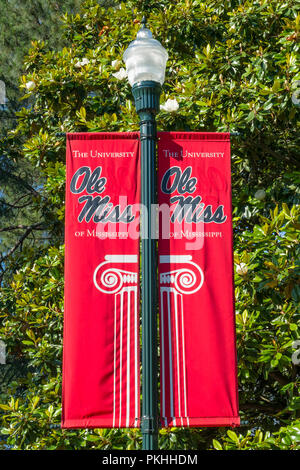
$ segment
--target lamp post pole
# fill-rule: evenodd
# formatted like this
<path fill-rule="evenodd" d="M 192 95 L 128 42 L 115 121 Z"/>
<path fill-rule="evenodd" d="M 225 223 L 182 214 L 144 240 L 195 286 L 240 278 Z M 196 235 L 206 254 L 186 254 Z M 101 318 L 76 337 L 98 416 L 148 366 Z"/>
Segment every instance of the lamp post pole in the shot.
<path fill-rule="evenodd" d="M 146 26 L 146 19 L 142 18 L 142 26 L 135 39 L 126 50 L 123 57 L 126 67 L 129 81 L 132 86 L 132 92 L 134 97 L 136 109 L 140 119 L 141 161 L 141 250 L 141 271 L 142 281 L 141 292 L 142 314 L 142 405 L 141 420 L 142 446 L 143 450 L 156 450 L 158 446 L 158 407 L 157 372 L 157 259 L 155 229 L 155 212 L 151 209 L 156 207 L 157 201 L 156 178 L 156 123 L 155 116 L 159 109 L 159 103 L 162 85 L 164 80 L 166 63 L 168 56 L 167 52 L 159 42 L 152 38 L 152 33 Z"/>
<path fill-rule="evenodd" d="M 133 86 L 133 93 L 135 100 L 136 110 L 140 118 L 141 164 L 141 201 L 142 205 L 141 232 L 142 236 L 141 245 L 141 266 L 142 284 L 141 288 L 142 308 L 142 409 L 141 426 L 143 450 L 154 450 L 158 448 L 158 411 L 157 388 L 157 263 L 156 240 L 153 235 L 155 230 L 155 222 L 152 209 L 157 203 L 156 176 L 156 126 L 155 115 L 159 108 L 159 101 L 161 90 L 160 84 L 152 81 L 143 81 Z"/>

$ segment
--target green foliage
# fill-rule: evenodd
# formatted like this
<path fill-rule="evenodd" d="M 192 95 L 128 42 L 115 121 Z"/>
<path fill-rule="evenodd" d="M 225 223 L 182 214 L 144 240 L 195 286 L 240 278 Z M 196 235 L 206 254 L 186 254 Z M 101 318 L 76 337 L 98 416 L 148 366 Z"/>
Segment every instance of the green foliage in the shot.
<path fill-rule="evenodd" d="M 32 40 L 44 40 L 52 47 L 61 44 L 61 34 L 59 33 L 62 23 L 61 16 L 65 11 L 78 10 L 80 0 L 66 0 L 63 2 L 59 2 L 52 0 L 33 0 L 25 2 L 21 0 L 0 0 L 0 14 L 1 28 L 0 33 L 1 55 L 0 80 L 4 81 L 6 85 L 9 108 L 15 109 L 19 108 L 18 99 L 20 95 L 18 88 L 18 77 L 22 71 L 24 57 L 27 52 Z"/>
<path fill-rule="evenodd" d="M 222 438 L 222 443 L 215 439 L 213 439 L 213 446 L 215 450 L 294 450 L 300 450 L 300 421 L 298 420 L 289 426 L 283 427 L 277 432 L 271 433 L 268 431 L 264 433 L 260 430 L 256 430 L 255 432 L 248 431 L 246 435 L 237 434 L 230 430 L 227 431 L 227 435 Z"/>
<path fill-rule="evenodd" d="M 256 422 L 265 427 L 272 426 L 277 420 L 285 422 L 299 417 L 299 404 L 297 373 L 297 367 L 291 360 L 293 353 L 293 343 L 299 336 L 299 275 L 300 271 L 299 256 L 299 207 L 293 206 L 290 211 L 285 203 L 280 212 L 277 205 L 270 214 L 270 218 L 260 217 L 261 224 L 243 232 L 238 239 L 239 246 L 235 253 L 236 275 L 235 289 L 237 312 L 236 318 L 239 371 L 239 383 L 243 390 L 241 397 L 241 409 L 245 409 L 245 418 L 255 415 Z"/>
<path fill-rule="evenodd" d="M 146 11 L 152 31 L 168 50 L 169 56 L 162 103 L 169 98 L 178 100 L 179 108 L 176 112 L 160 111 L 157 121 L 160 130 L 217 131 L 238 131 L 240 136 L 232 138 L 232 191 L 234 223 L 236 310 L 240 405 L 242 424 L 237 432 L 225 428 L 181 429 L 161 429 L 160 448 L 168 449 L 299 449 L 299 365 L 292 358 L 299 336 L 299 224 L 297 154 L 299 150 L 299 107 L 295 98 L 299 77 L 299 18 L 296 2 L 289 0 L 209 1 L 129 1 L 107 8 L 92 0 L 83 1 L 80 14 L 65 14 L 64 19 L 64 47 L 50 50 L 40 41 L 34 42 L 25 62 L 26 73 L 19 80 L 26 99 L 32 99 L 32 108 L 20 110 L 13 137 L 22 139 L 22 157 L 41 173 L 44 182 L 36 202 L 49 236 L 48 244 L 36 250 L 34 246 L 18 254 L 17 273 L 14 256 L 11 262 L 11 279 L 6 278 L 1 291 L 1 335 L 7 345 L 8 357 L 22 360 L 25 365 L 22 374 L 1 390 L 3 437 L 2 446 L 8 445 L 15 449 L 82 449 L 140 448 L 140 430 L 84 430 L 64 431 L 60 429 L 62 324 L 63 318 L 63 248 L 61 244 L 64 211 L 65 143 L 59 133 L 78 131 L 120 131 L 139 130 L 128 80 L 118 78 L 124 50 L 136 34 L 142 14 Z"/>
<path fill-rule="evenodd" d="M 45 51 L 55 47 L 63 47 L 64 39 L 61 34 L 62 22 L 62 14 L 66 11 L 77 11 L 81 0 L 68 0 L 61 2 L 50 0 L 31 0 L 26 2 L 18 0 L 0 0 L 0 20 L 1 24 L 0 35 L 1 54 L 0 73 L 0 80 L 5 83 L 6 91 L 6 104 L 0 104 L 0 248 L 0 280 L 5 274 L 8 278 L 10 274 L 6 257 L 13 251 L 18 253 L 20 249 L 44 244 L 44 239 L 48 237 L 46 232 L 41 232 L 41 226 L 36 225 L 43 219 L 44 213 L 36 199 L 39 195 L 36 191 L 43 183 L 39 170 L 31 165 L 30 161 L 24 159 L 22 152 L 23 137 L 10 135 L 11 129 L 15 127 L 17 119 L 14 113 L 23 106 L 30 107 L 33 102 L 33 96 L 20 100 L 23 91 L 19 87 L 19 76 L 25 68 L 23 61 L 32 41 L 43 40 Z"/>

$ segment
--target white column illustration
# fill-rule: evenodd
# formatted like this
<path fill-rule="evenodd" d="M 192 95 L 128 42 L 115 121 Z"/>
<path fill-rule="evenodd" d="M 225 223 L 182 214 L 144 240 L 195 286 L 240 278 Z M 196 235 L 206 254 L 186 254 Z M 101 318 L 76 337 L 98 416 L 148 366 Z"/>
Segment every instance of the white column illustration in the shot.
<path fill-rule="evenodd" d="M 194 294 L 202 287 L 204 279 L 203 272 L 199 266 L 192 261 L 192 256 L 186 255 L 162 255 L 159 260 L 160 264 L 160 308 L 161 342 L 161 414 L 164 418 L 165 426 L 167 426 L 167 417 L 171 417 L 173 426 L 179 426 L 184 424 L 189 425 L 187 395 L 185 348 L 185 335 L 184 296 Z"/>
<path fill-rule="evenodd" d="M 138 354 L 139 350 L 138 298 L 138 255 L 105 255 L 105 261 L 98 265 L 94 272 L 93 281 L 96 288 L 103 293 L 114 295 L 114 329 L 113 388 L 113 427 L 129 427 L 130 411 L 133 400 L 136 420 L 139 416 L 139 358 Z M 124 416 L 124 409 L 126 409 L 126 416 Z M 134 330 L 134 338 L 132 333 Z"/>

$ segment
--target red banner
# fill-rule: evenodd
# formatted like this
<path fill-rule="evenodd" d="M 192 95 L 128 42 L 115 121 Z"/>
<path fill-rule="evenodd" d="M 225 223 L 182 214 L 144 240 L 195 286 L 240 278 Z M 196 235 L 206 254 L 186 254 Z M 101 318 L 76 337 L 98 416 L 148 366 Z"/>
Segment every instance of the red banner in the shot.
<path fill-rule="evenodd" d="M 63 366 L 63 397 L 62 428 L 118 427 L 137 427 L 140 414 L 139 342 L 139 243 L 138 204 L 140 200 L 139 135 L 135 133 L 76 133 L 67 135 L 66 221 L 65 238 L 65 300 Z"/>
<path fill-rule="evenodd" d="M 160 327 L 161 363 L 161 416 L 162 426 L 234 426 L 239 424 L 237 388 L 234 310 L 233 263 L 230 169 L 230 139 L 228 133 L 189 133 L 163 132 L 159 135 L 158 162 L 158 196 L 160 219 L 159 264 Z"/>

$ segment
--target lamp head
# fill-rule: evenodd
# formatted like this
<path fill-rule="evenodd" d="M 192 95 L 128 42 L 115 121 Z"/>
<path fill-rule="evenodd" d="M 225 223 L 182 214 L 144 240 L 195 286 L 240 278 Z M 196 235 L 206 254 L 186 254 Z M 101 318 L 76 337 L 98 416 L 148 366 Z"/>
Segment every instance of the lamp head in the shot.
<path fill-rule="evenodd" d="M 168 53 L 160 43 L 160 42 L 154 39 L 151 32 L 146 26 L 146 21 L 143 17 L 142 24 L 142 28 L 138 31 L 136 39 L 130 43 L 128 47 L 125 51 L 123 57 L 126 67 L 129 82 L 131 86 L 144 81 L 151 81 L 156 82 L 162 85 L 164 81 L 166 64 L 168 57 Z"/>

